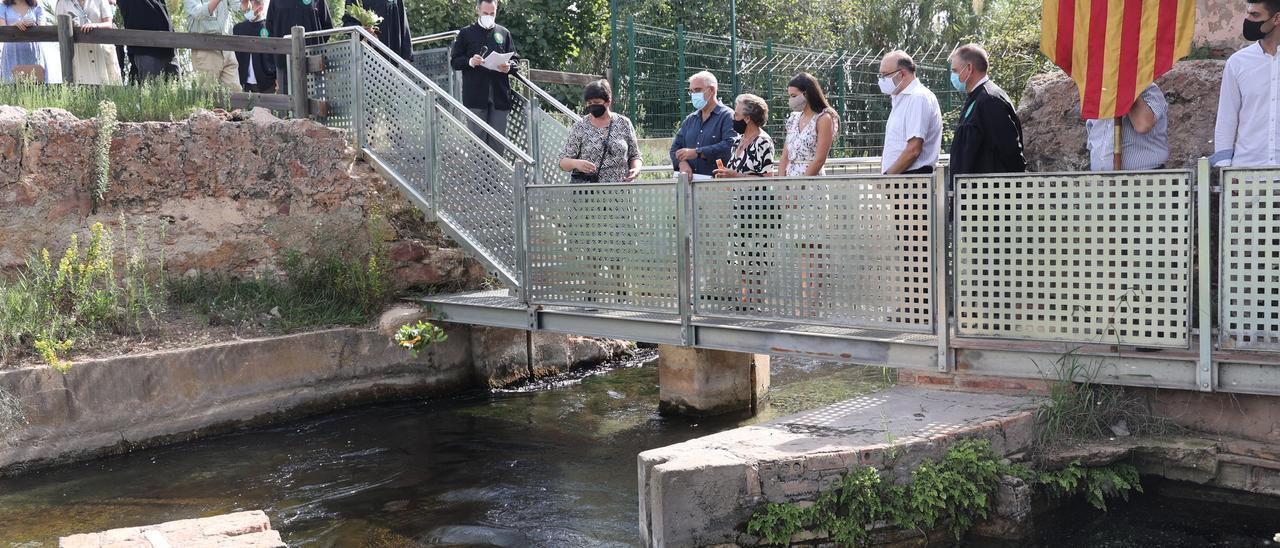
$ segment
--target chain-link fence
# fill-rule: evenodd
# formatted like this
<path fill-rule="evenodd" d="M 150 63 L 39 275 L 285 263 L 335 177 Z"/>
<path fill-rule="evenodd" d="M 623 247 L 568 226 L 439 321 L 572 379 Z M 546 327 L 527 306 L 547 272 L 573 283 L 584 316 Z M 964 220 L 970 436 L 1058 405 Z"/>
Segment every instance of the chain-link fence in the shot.
<path fill-rule="evenodd" d="M 881 151 L 884 128 L 890 109 L 890 99 L 879 92 L 876 82 L 883 51 L 824 50 L 746 40 L 661 28 L 639 23 L 630 15 L 619 26 L 611 45 L 616 67 L 612 79 L 616 91 L 615 110 L 629 114 L 644 138 L 673 136 L 683 118 L 693 110 L 687 95 L 687 76 L 706 69 L 718 77 L 721 101 L 729 104 L 737 93 L 754 93 L 764 98 L 770 107 L 769 133 L 780 143 L 784 139 L 783 123 L 787 113 L 787 82 L 796 74 L 807 71 L 819 79 L 833 107 L 841 114 L 840 132 L 831 155 L 835 157 L 877 156 Z M 965 97 L 951 88 L 946 60 L 950 47 L 910 52 L 918 65 L 917 76 L 937 95 L 943 113 L 958 109 Z"/>

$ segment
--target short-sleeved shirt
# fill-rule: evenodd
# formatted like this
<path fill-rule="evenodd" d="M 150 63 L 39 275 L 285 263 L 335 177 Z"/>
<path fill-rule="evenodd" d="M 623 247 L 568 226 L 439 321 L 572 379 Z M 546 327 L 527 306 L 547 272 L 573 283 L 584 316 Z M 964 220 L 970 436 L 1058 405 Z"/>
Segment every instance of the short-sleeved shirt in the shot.
<path fill-rule="evenodd" d="M 564 146 L 561 157 L 565 158 L 586 160 L 598 166 L 599 182 L 623 182 L 632 162 L 641 157 L 634 128 L 628 117 L 615 113 L 610 113 L 612 130 L 608 127 L 598 128 L 592 125 L 588 118 L 584 118 L 573 125 Z M 605 153 L 605 140 L 608 134 L 608 152 Z"/>
<path fill-rule="evenodd" d="M 1164 165 L 1169 156 L 1168 137 L 1168 104 L 1160 88 L 1154 82 L 1144 90 L 1140 97 L 1152 110 L 1156 118 L 1156 123 L 1152 130 L 1145 134 L 1138 133 L 1127 116 L 1122 119 L 1122 170 L 1138 170 L 1153 169 Z M 1110 171 L 1114 169 L 1114 119 L 1088 120 L 1086 124 L 1092 171 Z"/>
<path fill-rule="evenodd" d="M 886 172 L 898 159 L 905 150 L 909 141 L 915 138 L 922 139 L 922 152 L 908 168 L 908 171 L 935 165 L 940 155 L 942 136 L 942 120 L 939 104 L 935 95 L 918 80 L 916 80 L 892 97 L 892 109 L 886 125 L 885 139 L 882 151 L 882 173 Z"/>

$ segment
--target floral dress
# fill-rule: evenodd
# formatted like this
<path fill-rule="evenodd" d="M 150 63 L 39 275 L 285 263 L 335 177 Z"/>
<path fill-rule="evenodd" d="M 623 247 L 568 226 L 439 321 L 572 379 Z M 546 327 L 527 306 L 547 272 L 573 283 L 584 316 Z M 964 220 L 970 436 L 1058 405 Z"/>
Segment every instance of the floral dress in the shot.
<path fill-rule="evenodd" d="M 811 162 L 817 158 L 818 135 L 816 122 L 820 116 L 830 114 L 833 120 L 833 135 L 838 133 L 838 118 L 833 110 L 828 110 L 812 117 L 804 126 L 800 127 L 801 112 L 794 112 L 789 115 L 786 121 L 786 138 L 785 147 L 788 163 L 786 176 L 804 176 Z M 819 171 L 819 175 L 825 175 L 825 168 Z"/>
<path fill-rule="evenodd" d="M 726 167 L 731 170 L 747 175 L 763 176 L 774 163 L 774 145 L 770 136 L 762 130 L 757 138 L 743 149 L 741 147 L 741 136 L 735 137 L 734 142 L 733 154 Z"/>
<path fill-rule="evenodd" d="M 20 65 L 38 65 L 47 69 L 46 61 L 39 43 L 10 42 L 3 45 L 3 51 L 0 55 L 0 80 L 7 82 L 13 81 L 13 69 Z M 14 25 L 21 21 L 25 20 L 37 25 L 42 24 L 44 17 L 43 9 L 39 6 L 30 7 L 25 14 L 19 14 L 14 5 L 4 5 L 4 19 L 5 25 Z"/>

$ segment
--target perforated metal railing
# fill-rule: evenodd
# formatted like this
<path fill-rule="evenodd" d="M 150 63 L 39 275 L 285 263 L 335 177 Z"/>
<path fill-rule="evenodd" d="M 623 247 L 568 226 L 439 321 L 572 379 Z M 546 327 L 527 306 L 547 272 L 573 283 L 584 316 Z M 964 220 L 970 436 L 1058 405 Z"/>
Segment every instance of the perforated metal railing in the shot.
<path fill-rule="evenodd" d="M 676 314 L 678 310 L 678 233 L 677 192 L 675 183 L 541 185 L 527 188 L 528 234 L 529 299 L 532 304 L 567 304 L 590 307 Z"/>
<path fill-rule="evenodd" d="M 961 336 L 1119 344 L 1186 348 L 1189 343 L 1192 241 L 1191 174 L 1187 171 L 1054 174 L 1018 174 L 956 178 L 955 217 L 956 228 L 955 269 L 957 332 Z"/>
<path fill-rule="evenodd" d="M 330 113 L 324 121 L 331 126 L 353 129 L 354 142 L 380 171 L 395 181 L 423 211 L 438 218 L 441 227 L 511 287 L 519 287 L 515 224 L 515 187 L 524 185 L 525 170 L 521 166 L 533 165 L 533 160 L 525 151 L 476 117 L 446 90 L 359 27 L 311 33 L 307 37 L 338 37 L 325 43 L 307 47 L 311 53 L 325 56 L 325 70 L 308 75 L 310 92 L 329 103 Z"/>
<path fill-rule="evenodd" d="M 933 236 L 933 176 L 851 176 L 819 179 L 789 178 L 743 179 L 694 183 L 693 251 L 695 308 L 699 315 L 735 318 L 781 320 L 826 325 L 881 328 L 926 333 L 933 332 L 933 245 L 940 239 Z"/>
<path fill-rule="evenodd" d="M 1280 169 L 1235 169 L 1223 170 L 1221 179 L 1223 190 L 1220 207 L 1220 236 L 1219 345 L 1224 348 L 1280 351 Z"/>

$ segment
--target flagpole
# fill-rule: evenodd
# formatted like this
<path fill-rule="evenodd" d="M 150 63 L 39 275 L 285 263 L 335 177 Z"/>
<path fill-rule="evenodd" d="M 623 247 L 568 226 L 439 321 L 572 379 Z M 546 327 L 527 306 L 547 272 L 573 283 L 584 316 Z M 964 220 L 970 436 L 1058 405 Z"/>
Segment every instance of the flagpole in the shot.
<path fill-rule="evenodd" d="M 1116 117 L 1114 120 L 1114 136 L 1113 141 L 1114 145 L 1113 156 L 1113 166 L 1114 170 L 1118 171 L 1122 170 L 1122 144 L 1121 140 L 1122 134 L 1122 123 L 1123 117 Z"/>

